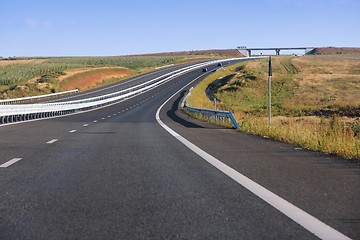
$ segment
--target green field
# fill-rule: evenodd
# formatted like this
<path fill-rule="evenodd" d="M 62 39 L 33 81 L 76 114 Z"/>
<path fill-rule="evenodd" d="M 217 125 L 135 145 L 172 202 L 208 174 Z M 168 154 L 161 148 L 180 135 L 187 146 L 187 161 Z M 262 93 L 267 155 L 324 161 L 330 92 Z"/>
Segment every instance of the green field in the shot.
<path fill-rule="evenodd" d="M 32 63 L 31 60 L 27 63 L 16 63 L 16 60 L 11 64 L 0 66 L 0 85 L 16 84 L 42 75 L 55 73 L 60 74 L 67 70 L 83 68 L 91 68 L 108 66 L 111 67 L 115 67 L 119 66 L 129 68 L 133 70 L 139 70 L 145 68 L 156 67 L 173 63 L 186 57 L 73 57 L 71 58 L 55 58 L 45 59 L 36 63 Z"/>
<path fill-rule="evenodd" d="M 210 56 L 188 56 L 143 56 L 97 57 L 64 57 L 44 59 L 36 59 L 34 58 L 18 60 L 0 60 L 0 98 L 10 98 L 27 96 L 32 95 L 46 94 L 46 93 L 62 91 L 56 80 L 68 71 L 82 69 L 86 69 L 108 67 L 123 67 L 132 70 L 136 74 L 146 72 L 158 67 L 171 64 L 175 64 L 179 62 L 185 62 L 191 59 L 196 59 L 207 58 Z M 28 81 L 35 78 L 40 78 L 34 83 Z M 39 87 L 39 83 L 43 85 L 47 83 L 47 87 Z"/>

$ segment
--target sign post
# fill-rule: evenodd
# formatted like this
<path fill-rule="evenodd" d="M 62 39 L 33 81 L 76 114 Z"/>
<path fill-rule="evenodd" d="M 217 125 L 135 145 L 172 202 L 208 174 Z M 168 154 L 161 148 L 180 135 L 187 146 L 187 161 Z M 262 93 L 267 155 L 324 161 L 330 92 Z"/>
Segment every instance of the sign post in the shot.
<path fill-rule="evenodd" d="M 271 56 L 269 57 L 268 70 L 268 124 L 270 127 L 271 123 L 271 85 L 272 69 L 272 63 Z"/>

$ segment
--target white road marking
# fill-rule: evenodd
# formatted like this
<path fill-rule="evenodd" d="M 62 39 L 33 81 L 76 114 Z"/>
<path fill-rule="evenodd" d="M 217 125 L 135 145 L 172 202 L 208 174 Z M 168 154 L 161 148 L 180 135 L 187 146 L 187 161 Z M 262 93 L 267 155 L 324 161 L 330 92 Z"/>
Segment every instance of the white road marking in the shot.
<path fill-rule="evenodd" d="M 73 133 L 77 131 L 78 130 L 70 130 L 69 133 Z"/>
<path fill-rule="evenodd" d="M 82 126 L 86 127 L 90 124 L 85 124 Z"/>
<path fill-rule="evenodd" d="M 103 120 L 106 118 L 101 118 Z"/>
<path fill-rule="evenodd" d="M 202 158 L 235 181 L 272 206 L 297 223 L 321 239 L 351 239 L 343 234 L 309 214 L 282 198 L 255 182 L 235 170 L 201 149 L 174 131 L 161 121 L 159 114 L 164 105 L 189 85 L 204 75 L 204 73 L 187 84 L 165 101 L 158 109 L 156 113 L 156 121 L 168 132 L 178 140 Z"/>
<path fill-rule="evenodd" d="M 116 116 L 118 114 L 113 114 L 113 116 Z"/>
<path fill-rule="evenodd" d="M 14 158 L 10 160 L 9 161 L 4 163 L 0 165 L 0 168 L 6 168 L 11 165 L 21 160 L 23 158 Z"/>
<path fill-rule="evenodd" d="M 59 140 L 57 139 L 53 139 L 51 140 L 45 143 L 49 144 L 52 144 L 57 141 Z"/>
<path fill-rule="evenodd" d="M 69 114 L 51 117 L 45 118 L 40 118 L 31 120 L 15 122 L 3 124 L 0 124 L 0 127 L 2 127 L 10 125 L 14 125 L 31 122 L 35 121 L 39 121 L 48 119 L 59 118 L 67 117 L 73 115 L 82 114 L 88 112 L 96 111 L 110 106 L 114 106 L 114 105 L 136 97 L 140 95 L 141 94 L 146 93 L 153 90 L 155 88 L 165 84 L 172 80 L 174 77 L 171 78 L 171 79 L 158 85 L 153 88 L 143 91 L 139 94 L 133 95 L 135 96 L 126 97 L 125 99 L 119 100 L 113 103 L 103 106 L 88 110 L 86 110 Z M 81 96 L 91 94 L 115 87 L 128 83 L 140 78 L 141 77 L 137 77 L 137 78 L 130 80 L 126 82 L 110 86 L 96 91 L 92 91 L 88 93 L 84 93 L 76 96 Z M 142 77 L 146 75 L 149 75 L 156 72 L 154 72 L 140 76 Z M 67 97 L 69 98 L 65 98 L 63 99 L 68 99 L 73 97 Z M 181 75 L 185 74 L 186 73 L 182 73 Z M 92 121 L 95 122 L 99 122 L 97 121 Z"/>
<path fill-rule="evenodd" d="M 95 120 L 93 122 L 95 123 L 99 121 Z"/>
<path fill-rule="evenodd" d="M 112 116 L 109 116 L 111 115 L 107 116 L 109 118 Z"/>

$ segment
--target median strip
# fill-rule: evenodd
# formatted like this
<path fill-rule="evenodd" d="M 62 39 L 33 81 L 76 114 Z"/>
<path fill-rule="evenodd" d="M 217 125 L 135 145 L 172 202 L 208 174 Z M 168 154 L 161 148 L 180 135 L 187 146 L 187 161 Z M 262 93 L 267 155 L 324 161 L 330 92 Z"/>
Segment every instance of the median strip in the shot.
<path fill-rule="evenodd" d="M 49 118 L 61 117 L 66 115 L 77 114 L 81 112 L 92 111 L 96 109 L 115 104 L 120 101 L 123 101 L 148 91 L 172 80 L 177 77 L 200 68 L 220 62 L 229 61 L 239 61 L 245 58 L 234 58 L 230 59 L 216 60 L 194 64 L 168 73 L 135 86 L 115 92 L 99 96 L 84 99 L 68 101 L 31 104 L 9 105 L 0 105 L 0 125 L 2 126 L 16 123 L 17 122 L 32 121 Z M 158 93 L 150 98 L 153 98 L 160 94 Z"/>

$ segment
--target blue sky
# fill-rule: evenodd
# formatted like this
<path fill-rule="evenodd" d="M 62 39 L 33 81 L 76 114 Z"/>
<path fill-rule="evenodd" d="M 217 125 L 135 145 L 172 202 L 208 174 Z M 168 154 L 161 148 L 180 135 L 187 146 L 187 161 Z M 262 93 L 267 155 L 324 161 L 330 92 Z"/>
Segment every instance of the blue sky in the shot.
<path fill-rule="evenodd" d="M 119 55 L 189 50 L 237 48 L 237 46 L 260 47 L 329 46 L 348 47 L 360 47 L 360 0 L 208 0 L 204 1 L 188 0 L 132 0 L 128 1 L 114 0 L 0 0 L 0 56 L 96 56 Z"/>

